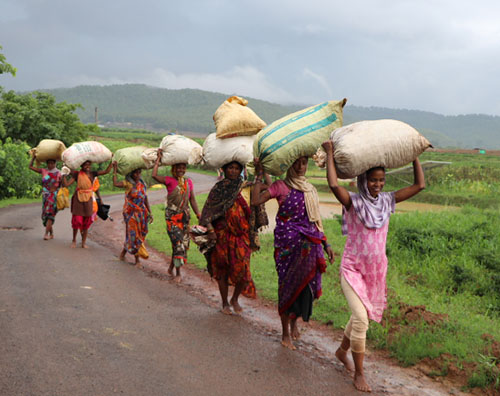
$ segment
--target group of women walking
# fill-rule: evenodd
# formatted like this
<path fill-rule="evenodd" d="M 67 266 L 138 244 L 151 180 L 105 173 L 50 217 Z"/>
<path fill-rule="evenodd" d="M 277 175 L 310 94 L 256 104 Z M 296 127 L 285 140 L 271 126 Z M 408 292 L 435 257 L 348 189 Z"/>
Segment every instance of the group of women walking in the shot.
<path fill-rule="evenodd" d="M 234 161 L 222 166 L 224 177 L 213 186 L 201 213 L 196 203 L 193 182 L 185 176 L 186 164 L 177 164 L 171 167 L 172 176 L 158 176 L 161 148 L 151 176 L 166 187 L 165 213 L 166 229 L 172 244 L 172 255 L 168 271 L 176 281 L 181 281 L 181 267 L 186 263 L 189 246 L 190 204 L 202 227 L 206 229 L 206 237 L 202 243 L 210 275 L 217 280 L 224 314 L 239 314 L 244 310 L 238 301 L 241 294 L 251 298 L 257 296 L 250 269 L 251 252 L 258 249 L 258 229 L 268 223 L 264 205 L 269 199 L 276 199 L 279 205 L 274 233 L 274 257 L 278 280 L 278 310 L 282 326 L 282 346 L 295 350 L 294 341 L 301 337 L 296 321 L 300 317 L 307 322 L 312 315 L 313 301 L 322 295 L 321 276 L 326 271 L 327 261 L 333 263 L 334 254 L 323 229 L 317 190 L 305 177 L 308 164 L 308 157 L 298 158 L 288 170 L 285 179 L 272 183 L 259 161 L 255 160 L 255 182 L 249 183 L 241 176 L 244 165 Z M 350 192 L 339 184 L 335 169 L 334 148 L 331 140 L 322 144 L 327 154 L 327 179 L 331 190 L 343 207 L 342 232 L 347 238 L 340 267 L 340 284 L 352 314 L 345 328 L 344 337 L 335 355 L 349 371 L 354 371 L 354 386 L 359 390 L 369 392 L 371 388 L 366 381 L 363 368 L 366 335 L 369 319 L 380 322 L 386 305 L 386 283 L 387 261 L 385 249 L 389 218 L 397 203 L 412 197 L 425 187 L 423 170 L 417 158 L 414 162 L 414 184 L 391 193 L 382 192 L 385 182 L 385 168 L 372 168 L 357 178 L 358 193 Z M 54 204 L 59 185 L 69 185 L 76 181 L 77 188 L 72 198 L 73 247 L 75 246 L 77 231 L 81 230 L 83 248 L 93 215 L 92 200 L 97 177 L 110 171 L 112 164 L 104 171 L 92 172 L 88 161 L 82 165 L 81 171 L 72 173 L 70 180 L 62 178 L 53 161 L 48 160 L 46 169 L 36 169 L 31 161 L 30 168 L 42 174 L 43 192 L 43 223 L 46 228 L 44 239 L 53 238 L 53 225 L 57 208 Z M 139 262 L 149 224 L 153 219 L 140 169 L 127 174 L 124 181 L 117 181 L 115 162 L 113 178 L 114 185 L 125 189 L 124 217 L 126 236 L 120 259 L 129 253 Z M 234 286 L 234 292 L 229 300 L 229 285 Z M 352 354 L 352 362 L 348 356 L 349 348 Z"/>

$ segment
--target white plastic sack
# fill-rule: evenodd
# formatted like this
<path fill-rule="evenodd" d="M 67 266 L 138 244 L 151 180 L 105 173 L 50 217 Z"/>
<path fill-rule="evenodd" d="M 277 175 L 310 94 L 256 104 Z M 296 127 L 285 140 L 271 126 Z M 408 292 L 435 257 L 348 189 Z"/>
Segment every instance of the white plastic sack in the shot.
<path fill-rule="evenodd" d="M 75 143 L 62 153 L 62 159 L 66 166 L 73 170 L 78 170 L 84 162 L 89 161 L 93 163 L 102 163 L 111 160 L 112 154 L 110 150 L 101 143 L 96 141 L 83 142 Z"/>
<path fill-rule="evenodd" d="M 181 135 L 166 135 L 163 139 L 160 145 L 163 151 L 162 154 L 161 165 L 168 166 L 180 163 L 184 163 L 190 165 L 198 165 L 202 160 L 202 146 L 193 140 Z M 149 167 L 153 167 L 157 158 L 157 149 L 151 148 L 152 149 L 147 149 L 143 152 L 142 157 Z"/>
<path fill-rule="evenodd" d="M 337 129 L 331 133 L 331 139 L 334 145 L 334 155 L 337 173 L 339 178 L 347 179 L 355 177 L 374 167 L 381 166 L 387 168 L 396 168 L 406 165 L 414 160 L 424 151 L 431 146 L 430 142 L 415 129 L 406 123 L 390 119 L 384 120 L 360 121 Z M 321 148 L 314 157 L 318 166 L 325 167 L 326 154 Z"/>
<path fill-rule="evenodd" d="M 206 139 L 203 146 L 203 158 L 206 165 L 211 168 L 218 169 L 224 165 L 231 162 L 236 161 L 244 166 L 253 160 L 253 144 L 256 136 L 243 136 L 221 139 L 216 138 L 216 133 L 211 133 Z"/>

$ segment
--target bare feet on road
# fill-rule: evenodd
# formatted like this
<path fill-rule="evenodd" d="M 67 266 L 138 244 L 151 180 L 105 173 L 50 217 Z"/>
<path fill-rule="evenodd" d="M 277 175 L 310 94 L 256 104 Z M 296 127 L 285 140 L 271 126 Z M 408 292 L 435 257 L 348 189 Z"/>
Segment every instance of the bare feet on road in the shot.
<path fill-rule="evenodd" d="M 354 376 L 354 387 L 358 390 L 364 392 L 371 392 L 372 390 L 371 388 L 366 381 L 364 375 L 356 374 Z"/>
<path fill-rule="evenodd" d="M 335 355 L 343 364 L 347 371 L 352 372 L 354 371 L 354 365 L 352 361 L 348 358 L 347 352 L 342 349 L 339 347 L 335 353 Z"/>
<path fill-rule="evenodd" d="M 296 348 L 293 344 L 292 340 L 291 340 L 290 336 L 285 336 L 282 338 L 281 345 L 291 350 L 296 350 Z"/>

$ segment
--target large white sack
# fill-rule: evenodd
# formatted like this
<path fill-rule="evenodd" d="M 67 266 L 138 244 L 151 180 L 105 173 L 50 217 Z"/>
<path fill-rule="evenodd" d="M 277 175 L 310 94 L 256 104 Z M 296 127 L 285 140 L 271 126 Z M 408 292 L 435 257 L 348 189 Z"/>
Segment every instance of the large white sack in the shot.
<path fill-rule="evenodd" d="M 218 169 L 224 165 L 231 162 L 236 161 L 244 166 L 253 160 L 253 147 L 255 136 L 243 136 L 221 139 L 216 138 L 216 133 L 211 133 L 206 139 L 203 145 L 203 158 L 206 165 L 211 168 Z"/>
<path fill-rule="evenodd" d="M 181 135 L 167 135 L 162 140 L 160 147 L 163 151 L 162 154 L 161 165 L 169 166 L 180 163 L 184 163 L 190 165 L 198 165 L 202 160 L 202 146 L 193 140 Z M 152 149 L 147 149 L 143 152 L 142 157 L 149 167 L 153 167 L 157 158 L 157 149 L 151 148 Z"/>
<path fill-rule="evenodd" d="M 102 163 L 111 160 L 112 154 L 110 150 L 101 143 L 96 141 L 83 142 L 75 143 L 62 153 L 62 159 L 66 166 L 73 170 L 78 170 L 84 162 L 89 161 L 93 163 Z"/>
<path fill-rule="evenodd" d="M 404 122 L 390 119 L 382 120 L 363 121 L 344 126 L 333 131 L 330 137 L 334 145 L 334 156 L 338 177 L 346 179 L 355 177 L 374 167 L 381 166 L 387 168 L 395 168 L 403 166 L 413 161 L 424 151 L 431 146 L 430 142 L 415 129 Z M 315 159 L 318 166 L 324 167 L 326 154 L 319 149 Z"/>
<path fill-rule="evenodd" d="M 30 150 L 30 154 L 36 158 L 37 165 L 50 159 L 60 161 L 62 153 L 66 150 L 66 147 L 62 141 L 53 139 L 42 139 L 36 147 Z"/>

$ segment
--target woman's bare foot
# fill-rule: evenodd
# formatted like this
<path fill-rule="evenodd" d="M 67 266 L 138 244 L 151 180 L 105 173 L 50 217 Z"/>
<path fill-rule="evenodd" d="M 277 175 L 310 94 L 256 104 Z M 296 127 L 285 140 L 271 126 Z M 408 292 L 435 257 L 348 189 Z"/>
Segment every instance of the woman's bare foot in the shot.
<path fill-rule="evenodd" d="M 346 351 L 339 347 L 335 353 L 335 355 L 344 365 L 347 371 L 352 372 L 354 371 L 354 365 L 352 361 L 348 358 L 347 353 Z"/>
<path fill-rule="evenodd" d="M 174 267 L 173 264 L 171 264 L 168 269 L 167 273 L 169 274 L 167 275 L 173 276 L 173 271 Z"/>
<path fill-rule="evenodd" d="M 281 343 L 282 345 L 283 346 L 287 348 L 292 350 L 296 350 L 296 348 L 293 343 L 290 337 L 291 336 L 283 336 Z"/>
<path fill-rule="evenodd" d="M 231 299 L 230 302 L 231 306 L 232 306 L 235 313 L 237 314 L 241 314 L 243 312 L 243 308 L 240 306 L 238 301 L 236 300 Z"/>
<path fill-rule="evenodd" d="M 82 248 L 87 249 L 88 249 L 88 246 L 87 245 L 82 243 Z"/>
<path fill-rule="evenodd" d="M 176 275 L 173 280 L 174 280 L 175 283 L 180 283 L 182 282 L 182 278 L 181 275 Z"/>
<path fill-rule="evenodd" d="M 52 239 L 55 237 L 53 236 L 55 235 L 51 234 L 48 239 Z"/>
<path fill-rule="evenodd" d="M 354 379 L 353 383 L 355 388 L 360 391 L 365 392 L 371 392 L 372 390 L 371 388 L 366 381 L 364 375 L 355 373 L 354 375 Z"/>
<path fill-rule="evenodd" d="M 76 241 L 72 241 L 71 246 L 71 248 L 76 248 Z"/>
<path fill-rule="evenodd" d="M 224 305 L 221 310 L 222 313 L 228 315 L 232 315 L 232 311 L 229 305 Z"/>
<path fill-rule="evenodd" d="M 51 239 L 49 238 L 51 237 L 47 234 L 45 234 L 43 238 L 45 240 Z"/>

